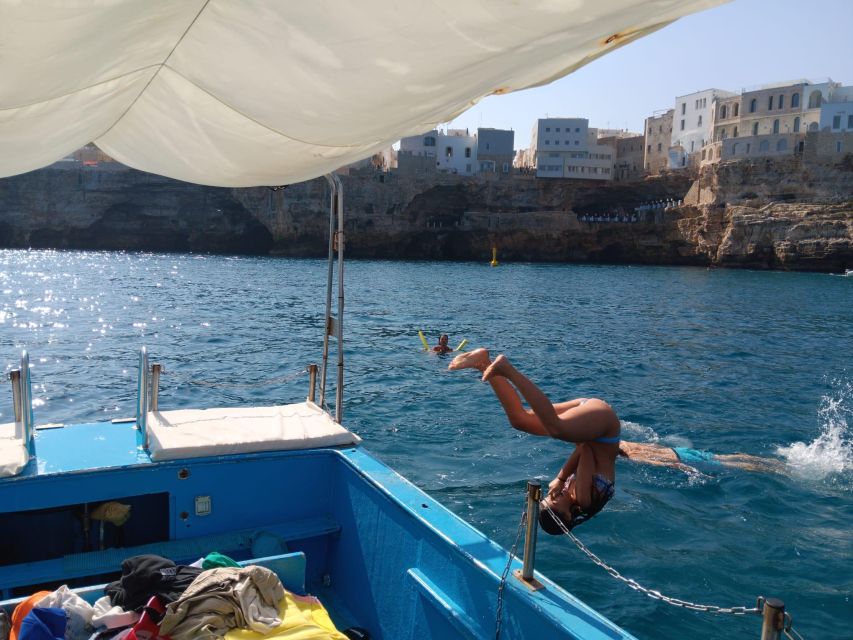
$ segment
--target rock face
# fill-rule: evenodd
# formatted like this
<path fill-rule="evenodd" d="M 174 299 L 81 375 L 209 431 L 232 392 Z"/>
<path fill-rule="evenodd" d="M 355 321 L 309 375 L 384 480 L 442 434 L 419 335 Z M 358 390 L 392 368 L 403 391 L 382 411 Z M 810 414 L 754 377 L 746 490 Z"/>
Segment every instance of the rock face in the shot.
<path fill-rule="evenodd" d="M 504 181 L 444 176 L 417 179 L 367 172 L 343 176 L 348 256 L 369 258 L 490 260 L 492 246 L 497 246 L 499 260 L 614 262 L 837 271 L 853 267 L 853 162 L 834 166 L 807 165 L 794 156 L 785 160 L 727 164 L 703 168 L 698 176 L 677 175 L 630 183 L 599 184 L 565 180 L 538 180 L 524 174 Z M 41 247 L 278 254 L 296 256 L 325 256 L 328 236 L 328 188 L 324 178 L 279 189 L 219 189 L 182 183 L 108 164 L 88 168 L 71 163 L 0 181 L 0 247 Z M 591 214 L 625 214 L 644 202 L 684 197 L 684 206 L 644 213 L 638 222 L 586 222 Z"/>
<path fill-rule="evenodd" d="M 127 250 L 268 253 L 273 245 L 273 234 L 250 212 L 233 199 L 229 189 L 217 189 L 183 183 L 117 166 L 103 165 L 97 168 L 83 167 L 70 162 L 71 168 L 49 168 L 0 181 L 0 246 L 9 248 L 18 247 Z"/>

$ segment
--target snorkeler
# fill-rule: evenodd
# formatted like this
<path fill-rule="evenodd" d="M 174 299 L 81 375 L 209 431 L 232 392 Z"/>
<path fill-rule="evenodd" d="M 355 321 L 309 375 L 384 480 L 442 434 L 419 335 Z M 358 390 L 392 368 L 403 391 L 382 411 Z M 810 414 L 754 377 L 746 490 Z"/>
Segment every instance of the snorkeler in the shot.
<path fill-rule="evenodd" d="M 546 436 L 575 444 L 576 448 L 554 479 L 550 482 L 547 495 L 541 502 L 540 525 L 549 534 L 558 535 L 563 533 L 563 527 L 569 530 L 597 514 L 614 495 L 615 461 L 619 448 L 620 422 L 612 408 L 600 399 L 584 398 L 553 404 L 538 387 L 522 374 L 502 354 L 492 361 L 486 349 L 478 349 L 458 356 L 448 365 L 451 370 L 471 368 L 482 372 L 482 380 L 489 383 L 501 404 L 512 427 L 533 435 Z M 529 404 L 530 410 L 523 408 L 519 392 Z"/>
<path fill-rule="evenodd" d="M 658 466 L 666 466 L 674 468 L 690 473 L 698 472 L 691 464 L 705 464 L 737 468 L 749 471 L 768 472 L 781 472 L 785 466 L 781 461 L 745 454 L 719 454 L 683 447 L 672 447 L 654 444 L 620 441 L 618 454 L 632 461 Z"/>
<path fill-rule="evenodd" d="M 447 334 L 442 334 L 439 339 L 439 343 L 431 349 L 433 351 L 442 354 L 448 353 L 454 350 L 448 346 L 449 338 Z"/>

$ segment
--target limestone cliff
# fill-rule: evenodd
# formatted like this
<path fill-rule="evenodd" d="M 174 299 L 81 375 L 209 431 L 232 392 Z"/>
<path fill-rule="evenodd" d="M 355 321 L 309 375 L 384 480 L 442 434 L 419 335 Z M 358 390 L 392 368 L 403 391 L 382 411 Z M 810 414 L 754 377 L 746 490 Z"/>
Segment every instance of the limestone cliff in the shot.
<path fill-rule="evenodd" d="M 527 174 L 504 180 L 442 176 L 414 178 L 368 172 L 344 176 L 347 252 L 352 257 L 489 260 L 493 243 L 502 261 L 523 260 L 708 265 L 835 271 L 853 266 L 853 166 L 803 165 L 797 157 L 783 161 L 728 164 L 704 168 L 699 176 L 676 175 L 631 183 L 600 184 L 565 180 L 537 180 Z M 68 164 L 0 181 L 0 246 L 154 250 L 278 254 L 298 256 L 325 256 L 328 228 L 328 189 L 323 178 L 280 189 L 219 189 L 186 184 L 108 164 L 93 168 Z M 638 222 L 590 222 L 590 214 L 626 214 L 645 201 L 685 197 L 685 206 L 644 213 Z"/>

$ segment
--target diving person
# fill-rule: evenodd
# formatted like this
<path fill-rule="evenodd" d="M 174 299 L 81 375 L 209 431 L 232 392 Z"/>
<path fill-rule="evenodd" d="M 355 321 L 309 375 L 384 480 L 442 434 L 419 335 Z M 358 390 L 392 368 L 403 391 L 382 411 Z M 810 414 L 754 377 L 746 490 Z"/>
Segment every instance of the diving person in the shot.
<path fill-rule="evenodd" d="M 440 354 L 444 354 L 454 351 L 448 344 L 449 338 L 447 334 L 442 334 L 439 339 L 438 344 L 432 348 L 432 351 Z"/>
<path fill-rule="evenodd" d="M 619 445 L 618 455 L 632 461 L 658 466 L 666 466 L 678 469 L 687 473 L 696 473 L 697 469 L 690 465 L 703 464 L 736 468 L 749 471 L 768 472 L 781 472 L 785 466 L 778 460 L 745 454 L 738 453 L 732 454 L 717 454 L 685 447 L 672 447 L 654 444 L 631 442 L 622 440 Z"/>
<path fill-rule="evenodd" d="M 575 444 L 575 450 L 549 485 L 547 494 L 541 502 L 540 525 L 545 532 L 557 536 L 584 522 L 599 512 L 614 495 L 615 475 L 615 462 L 619 449 L 620 422 L 614 410 L 604 401 L 596 398 L 581 398 L 553 404 L 539 388 L 515 368 L 503 354 L 491 360 L 488 350 L 482 348 L 456 356 L 449 366 L 450 371 L 471 368 L 482 372 L 482 380 L 489 383 L 502 406 L 512 427 L 533 435 L 546 436 Z M 523 408 L 519 393 L 529 403 L 530 409 Z"/>

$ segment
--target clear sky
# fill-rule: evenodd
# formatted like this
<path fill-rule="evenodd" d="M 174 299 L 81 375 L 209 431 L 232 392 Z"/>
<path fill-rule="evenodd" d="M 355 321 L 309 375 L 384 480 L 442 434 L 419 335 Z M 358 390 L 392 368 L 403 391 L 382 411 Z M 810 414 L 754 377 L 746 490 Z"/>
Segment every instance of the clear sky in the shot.
<path fill-rule="evenodd" d="M 737 92 L 758 85 L 803 78 L 818 81 L 830 78 L 845 85 L 853 84 L 853 0 L 735 0 L 727 4 L 686 17 L 646 37 L 625 46 L 549 85 L 502 96 L 489 97 L 450 123 L 450 127 L 476 130 L 478 126 L 514 129 L 516 149 L 528 147 L 533 123 L 541 117 L 587 117 L 592 127 L 627 129 L 642 133 L 645 118 L 654 111 L 674 107 L 674 97 L 709 88 L 718 88 Z"/>

